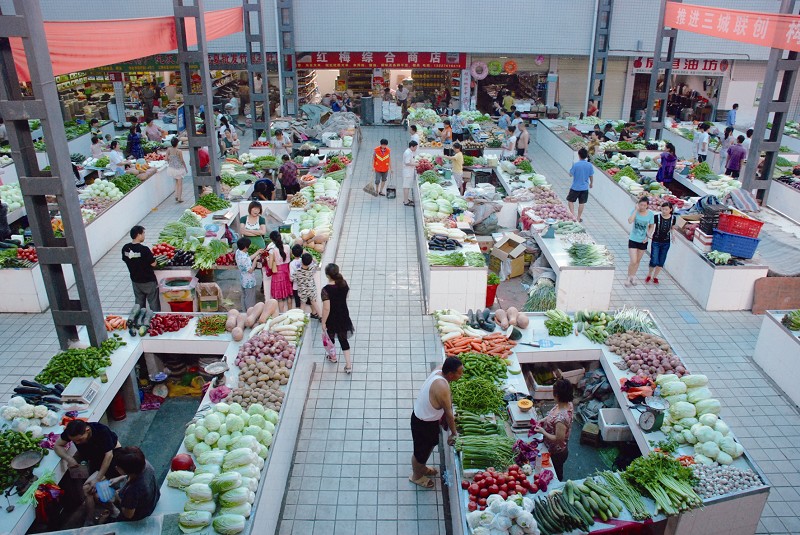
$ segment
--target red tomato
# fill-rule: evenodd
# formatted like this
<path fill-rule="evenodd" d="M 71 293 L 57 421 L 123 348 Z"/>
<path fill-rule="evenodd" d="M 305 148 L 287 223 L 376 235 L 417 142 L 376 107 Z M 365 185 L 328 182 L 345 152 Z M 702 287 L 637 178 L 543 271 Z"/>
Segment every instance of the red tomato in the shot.
<path fill-rule="evenodd" d="M 496 482 L 495 478 L 491 477 L 489 477 L 484 480 L 486 481 L 489 486 L 494 485 Z"/>
<path fill-rule="evenodd" d="M 486 509 L 486 506 L 480 506 L 479 509 L 480 510 L 482 511 Z"/>
<path fill-rule="evenodd" d="M 477 510 L 478 506 L 474 501 L 470 501 L 468 505 L 468 511 L 472 512 L 473 511 Z"/>
<path fill-rule="evenodd" d="M 485 498 L 489 496 L 489 492 L 487 488 L 481 488 L 478 494 L 480 498 Z"/>
<path fill-rule="evenodd" d="M 479 482 L 483 480 L 484 479 L 484 475 L 483 472 L 479 472 L 474 476 L 473 481 L 475 482 Z"/>
<path fill-rule="evenodd" d="M 508 495 L 508 496 L 512 496 L 518 493 L 513 489 L 509 488 Z"/>
<path fill-rule="evenodd" d="M 500 485 L 504 484 L 506 481 L 506 476 L 504 475 L 499 475 L 497 478 L 497 484 Z"/>
<path fill-rule="evenodd" d="M 502 491 L 504 492 L 508 490 L 508 485 L 504 483 L 505 484 L 500 485 L 499 487 L 500 491 Z"/>
<path fill-rule="evenodd" d="M 516 492 L 519 493 L 523 494 L 525 491 L 526 493 L 526 489 L 520 485 L 517 485 L 515 488 Z"/>
<path fill-rule="evenodd" d="M 509 471 L 515 471 L 519 470 L 519 466 L 515 464 L 509 467 Z"/>
<path fill-rule="evenodd" d="M 478 505 L 482 506 L 486 506 L 487 504 L 487 500 L 484 498 L 480 498 L 478 501 Z"/>
<path fill-rule="evenodd" d="M 495 484 L 496 485 L 491 485 L 488 489 L 490 494 L 495 494 L 499 493 L 500 490 L 498 486 Z"/>
<path fill-rule="evenodd" d="M 469 488 L 470 484 L 467 480 L 462 480 L 461 485 L 462 489 L 466 489 L 465 490 Z"/>
<path fill-rule="evenodd" d="M 531 491 L 534 493 L 538 492 L 538 487 L 535 483 L 534 485 L 532 485 Z"/>
<path fill-rule="evenodd" d="M 469 493 L 473 495 L 477 495 L 479 492 L 480 488 L 477 484 L 473 484 L 469 486 Z"/>
<path fill-rule="evenodd" d="M 528 493 L 528 489 L 524 488 L 523 488 L 521 492 L 521 493 L 523 496 L 527 494 Z"/>
<path fill-rule="evenodd" d="M 490 467 L 486 470 L 491 473 L 491 472 L 495 472 L 495 468 L 494 467 Z"/>
<path fill-rule="evenodd" d="M 508 495 L 506 491 L 501 490 L 498 494 L 503 500 L 507 499 Z"/>

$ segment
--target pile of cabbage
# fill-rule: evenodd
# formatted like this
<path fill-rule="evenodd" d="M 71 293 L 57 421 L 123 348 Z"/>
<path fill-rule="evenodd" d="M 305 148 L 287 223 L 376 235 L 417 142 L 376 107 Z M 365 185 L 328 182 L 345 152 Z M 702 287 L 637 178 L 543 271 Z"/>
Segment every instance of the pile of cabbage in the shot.
<path fill-rule="evenodd" d="M 539 535 L 538 525 L 531 512 L 533 510 L 534 504 L 532 500 L 519 494 L 510 496 L 505 500 L 496 493 L 486 498 L 487 508 L 482 511 L 476 510 L 467 514 L 467 522 L 474 535 L 490 535 L 501 534 L 522 535 L 526 534 Z"/>
<path fill-rule="evenodd" d="M 1 185 L 0 188 L 0 197 L 4 203 L 8 205 L 8 211 L 12 212 L 24 206 L 19 183 L 13 183 L 15 184 Z"/>
<path fill-rule="evenodd" d="M 304 213 L 300 215 L 300 219 L 299 223 L 301 231 L 313 229 L 317 233 L 325 233 L 329 235 L 332 233 L 333 227 L 332 223 L 335 211 L 325 204 L 312 204 Z"/>
<path fill-rule="evenodd" d="M 43 405 L 30 405 L 23 397 L 15 396 L 9 400 L 8 405 L 0 409 L 0 417 L 10 422 L 10 426 L 12 430 L 22 433 L 30 431 L 34 439 L 43 436 L 43 427 L 51 427 L 56 425 L 60 422 L 60 418 L 58 414 Z"/>
<path fill-rule="evenodd" d="M 421 109 L 412 108 L 408 110 L 408 115 L 409 123 L 412 124 L 418 123 L 419 124 L 431 125 L 440 121 L 440 118 L 437 112 L 429 108 L 419 108 Z"/>
<path fill-rule="evenodd" d="M 103 180 L 99 180 L 84 189 L 79 196 L 81 199 L 85 199 L 93 197 L 106 198 L 117 200 L 121 199 L 125 195 L 111 182 Z"/>
<path fill-rule="evenodd" d="M 439 184 L 427 183 L 420 184 L 420 191 L 422 200 L 423 214 L 425 218 L 445 218 L 450 216 L 455 209 L 463 211 L 467 209 L 467 201 L 463 198 L 453 193 L 445 191 Z"/>
<path fill-rule="evenodd" d="M 316 181 L 313 186 L 308 186 L 301 189 L 299 194 L 306 198 L 309 203 L 314 201 L 316 198 L 323 197 L 338 199 L 339 193 L 341 187 L 337 180 L 327 177 L 323 177 Z"/>
<path fill-rule="evenodd" d="M 278 413 L 259 404 L 252 404 L 245 412 L 238 403 L 218 403 L 212 410 L 187 427 L 184 442 L 186 449 L 194 456 L 197 466 L 195 471 L 171 471 L 167 476 L 168 486 L 184 490 L 188 499 L 179 518 L 179 526 L 184 533 L 199 531 L 210 525 L 220 535 L 233 535 L 244 530 L 246 518 L 250 516 L 261 473 L 278 419 Z"/>
<path fill-rule="evenodd" d="M 707 386 L 709 380 L 703 375 L 686 375 L 679 379 L 673 374 L 663 374 L 656 379 L 656 383 L 661 386 L 661 396 L 670 401 L 670 407 L 666 412 L 662 431 L 681 445 L 693 445 L 695 450 L 694 458 L 697 463 L 709 465 L 715 462 L 727 466 L 744 453 L 744 448 L 730 434 L 730 429 L 718 416 L 721 410 L 721 403 L 713 397 Z"/>

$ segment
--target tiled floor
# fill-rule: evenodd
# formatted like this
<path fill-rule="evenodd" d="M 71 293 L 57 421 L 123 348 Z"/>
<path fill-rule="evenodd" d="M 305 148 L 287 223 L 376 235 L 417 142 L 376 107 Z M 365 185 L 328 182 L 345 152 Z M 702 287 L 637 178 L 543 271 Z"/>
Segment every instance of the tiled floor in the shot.
<path fill-rule="evenodd" d="M 353 339 L 354 374 L 345 376 L 342 365 L 319 364 L 311 386 L 282 515 L 280 533 L 313 534 L 320 533 L 445 534 L 441 491 L 416 490 L 407 480 L 411 451 L 408 419 L 416 392 L 429 371 L 429 363 L 440 360 L 431 319 L 423 315 L 413 214 L 401 201 L 370 197 L 359 189 L 371 175 L 369 152 L 382 136 L 388 138 L 395 155 L 395 174 L 399 178 L 399 160 L 407 138 L 399 128 L 366 128 L 362 155 L 356 163 L 354 183 L 337 260 L 352 288 L 349 302 L 357 332 Z M 583 220 L 598 242 L 607 244 L 617 257 L 617 282 L 612 298 L 612 306 L 633 305 L 651 309 L 670 340 L 693 371 L 710 376 L 714 394 L 724 402 L 723 415 L 775 486 L 760 525 L 760 533 L 800 534 L 800 415 L 752 361 L 751 357 L 762 318 L 745 312 L 704 313 L 667 274 L 658 287 L 639 285 L 629 290 L 622 286 L 627 262 L 626 233 L 594 199 L 590 199 Z M 19 380 L 33 377 L 58 348 L 49 313 L 34 315 L 0 314 L 0 401 L 6 400 Z M 128 275 L 120 260 L 120 249 L 128 239 L 122 235 L 119 243 L 94 267 L 105 310 L 125 310 L 132 300 Z M 536 169 L 546 175 L 563 198 L 568 186 L 567 173 L 534 143 L 532 152 Z M 167 200 L 142 222 L 151 237 L 187 207 Z M 185 197 L 190 198 L 190 184 L 186 184 Z"/>

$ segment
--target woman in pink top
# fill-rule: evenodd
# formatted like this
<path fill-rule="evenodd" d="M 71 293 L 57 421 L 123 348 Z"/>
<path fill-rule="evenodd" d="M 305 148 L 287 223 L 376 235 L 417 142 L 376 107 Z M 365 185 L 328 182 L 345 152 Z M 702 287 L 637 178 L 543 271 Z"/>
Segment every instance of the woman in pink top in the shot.
<path fill-rule="evenodd" d="M 557 405 L 551 409 L 545 418 L 534 428 L 534 432 L 543 434 L 543 442 L 547 446 L 556 475 L 559 481 L 563 481 L 563 467 L 569 455 L 568 445 L 573 416 L 573 388 L 571 383 L 563 378 L 559 378 L 553 387 L 553 393 Z"/>
<path fill-rule="evenodd" d="M 271 298 L 276 299 L 279 303 L 279 310 L 283 312 L 287 311 L 289 307 L 289 300 L 293 294 L 292 284 L 290 280 L 289 267 L 291 259 L 289 246 L 283 243 L 279 232 L 276 230 L 270 233 L 271 244 L 268 248 L 268 256 L 267 261 L 272 274 L 271 278 L 270 291 Z"/>

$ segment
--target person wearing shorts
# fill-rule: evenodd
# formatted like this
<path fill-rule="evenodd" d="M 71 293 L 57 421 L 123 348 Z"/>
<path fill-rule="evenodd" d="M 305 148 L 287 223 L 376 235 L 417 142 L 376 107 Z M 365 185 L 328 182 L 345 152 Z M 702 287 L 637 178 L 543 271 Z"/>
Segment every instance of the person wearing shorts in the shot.
<path fill-rule="evenodd" d="M 380 139 L 380 146 L 374 149 L 373 164 L 373 168 L 375 172 L 375 181 L 376 191 L 379 196 L 385 196 L 384 192 L 387 182 L 388 176 L 391 166 L 391 151 L 388 147 L 388 139 Z"/>
<path fill-rule="evenodd" d="M 575 214 L 574 204 L 577 200 L 579 204 L 577 215 L 577 220 L 582 222 L 582 214 L 589 197 L 589 190 L 593 185 L 593 166 L 588 161 L 588 149 L 582 148 L 578 151 L 579 161 L 574 163 L 569 172 L 570 175 L 573 179 L 567 198 L 570 213 Z"/>
<path fill-rule="evenodd" d="M 426 465 L 433 450 L 439 443 L 440 423 L 443 417 L 450 432 L 448 444 L 452 446 L 458 434 L 455 423 L 452 406 L 450 383 L 459 379 L 463 374 L 464 368 L 462 362 L 457 357 L 448 357 L 443 364 L 441 370 L 437 370 L 430 374 L 423 385 L 414 404 L 410 422 L 413 443 L 412 466 L 412 474 L 408 479 L 413 483 L 423 488 L 432 489 L 435 485 L 431 477 L 437 476 L 438 472 L 435 468 Z"/>
<path fill-rule="evenodd" d="M 654 226 L 653 217 L 649 209 L 649 198 L 643 195 L 638 201 L 628 220 L 632 227 L 629 237 L 628 246 L 629 257 L 628 276 L 624 285 L 628 287 L 636 285 L 635 277 L 644 254 L 647 249 L 648 241 L 648 237 L 652 235 Z"/>
<path fill-rule="evenodd" d="M 676 223 L 676 219 L 673 213 L 673 206 L 668 202 L 663 202 L 660 207 L 660 213 L 654 214 L 653 219 L 654 229 L 651 236 L 651 250 L 648 275 L 645 280 L 645 284 L 652 280 L 654 284 L 659 284 L 658 276 L 665 263 L 667 256 L 673 237 L 672 229 Z"/>

